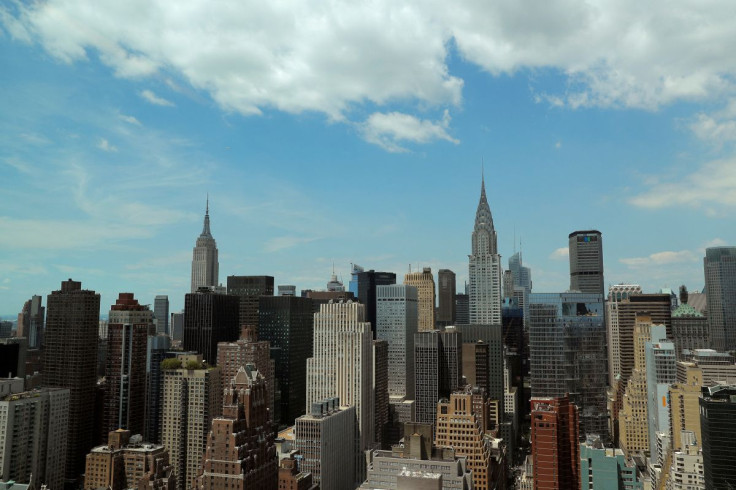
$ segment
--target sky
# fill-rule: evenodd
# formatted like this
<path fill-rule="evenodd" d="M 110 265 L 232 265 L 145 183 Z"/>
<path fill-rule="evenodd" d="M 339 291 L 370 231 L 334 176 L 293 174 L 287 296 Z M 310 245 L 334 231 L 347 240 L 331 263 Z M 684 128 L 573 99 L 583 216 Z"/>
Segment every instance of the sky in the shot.
<path fill-rule="evenodd" d="M 277 284 L 295 284 L 298 289 L 324 289 L 333 267 L 347 285 L 351 263 L 400 275 L 419 266 L 455 270 L 460 291 L 467 278 L 467 257 L 483 169 L 503 263 L 520 248 L 537 292 L 563 291 L 569 287 L 568 233 L 584 228 L 602 231 L 606 284 L 639 282 L 647 292 L 686 284 L 691 291 L 703 288 L 702 257 L 707 246 L 736 245 L 736 23 L 736 3 L 729 0 L 648 2 L 630 0 L 554 1 L 280 1 L 130 0 L 10 2 L 0 5 L 0 315 L 14 316 L 33 293 L 46 296 L 69 277 L 100 293 L 103 314 L 121 292 L 133 292 L 146 305 L 158 294 L 169 294 L 172 312 L 181 309 L 190 284 L 192 249 L 200 231 L 208 193 L 212 228 L 220 252 L 220 283 L 229 275 L 273 275 Z"/>

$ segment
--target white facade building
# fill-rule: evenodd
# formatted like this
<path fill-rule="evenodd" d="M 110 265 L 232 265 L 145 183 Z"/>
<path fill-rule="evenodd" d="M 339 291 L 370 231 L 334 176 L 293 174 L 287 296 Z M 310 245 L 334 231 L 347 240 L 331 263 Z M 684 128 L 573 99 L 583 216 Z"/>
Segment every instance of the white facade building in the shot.
<path fill-rule="evenodd" d="M 480 200 L 477 209 L 474 230 L 472 234 L 472 252 L 469 256 L 469 308 L 470 324 L 497 325 L 502 324 L 501 303 L 501 283 L 502 275 L 501 258 L 497 251 L 497 235 L 493 225 L 492 215 L 487 201 L 484 183 L 483 179 Z"/>
<path fill-rule="evenodd" d="M 342 405 L 355 407 L 358 433 L 355 446 L 355 463 L 356 483 L 364 480 L 366 467 L 364 451 L 371 448 L 375 440 L 374 432 L 373 351 L 373 342 L 371 324 L 365 321 L 365 306 L 351 301 L 320 305 L 320 312 L 314 314 L 313 347 L 313 357 L 307 360 L 307 390 L 306 411 L 309 413 L 313 404 L 337 397 Z"/>
<path fill-rule="evenodd" d="M 606 302 L 606 327 L 608 347 L 609 386 L 613 386 L 617 376 L 620 376 L 621 372 L 620 341 L 619 330 L 618 307 L 619 303 L 633 294 L 642 294 L 641 286 L 632 284 L 619 284 L 610 286 L 609 291 L 608 298 Z"/>

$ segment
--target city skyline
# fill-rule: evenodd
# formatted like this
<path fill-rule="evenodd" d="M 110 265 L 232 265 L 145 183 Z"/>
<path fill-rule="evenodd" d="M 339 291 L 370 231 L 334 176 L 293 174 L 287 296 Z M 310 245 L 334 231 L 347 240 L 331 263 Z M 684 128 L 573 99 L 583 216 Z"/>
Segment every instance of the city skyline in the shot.
<path fill-rule="evenodd" d="M 736 184 L 734 61 L 727 50 L 731 4 L 697 13 L 677 4 L 657 8 L 633 23 L 632 15 L 609 4 L 590 12 L 583 6 L 549 6 L 530 18 L 514 8 L 467 6 L 471 18 L 494 20 L 481 30 L 437 6 L 413 5 L 401 11 L 389 4 L 375 4 L 375 15 L 335 4 L 316 13 L 296 2 L 293 8 L 306 20 L 326 19 L 320 37 L 301 24 L 294 30 L 272 21 L 282 13 L 267 5 L 252 14 L 273 39 L 233 37 L 233 46 L 215 43 L 223 56 L 213 59 L 197 27 L 195 8 L 176 18 L 161 8 L 159 38 L 141 32 L 147 24 L 134 12 L 97 4 L 94 11 L 58 0 L 32 7 L 15 4 L 0 9 L 0 85 L 3 89 L 0 119 L 0 315 L 13 318 L 34 293 L 45 297 L 69 276 L 100 294 L 107 305 L 121 292 L 132 292 L 146 305 L 158 295 L 169 295 L 172 311 L 179 311 L 190 287 L 191 257 L 209 192 L 212 233 L 220 251 L 220 283 L 229 275 L 273 275 L 277 284 L 296 284 L 298 289 L 324 289 L 334 261 L 338 277 L 348 282 L 350 263 L 398 274 L 426 267 L 455 271 L 459 293 L 467 276 L 468 245 L 484 159 L 487 191 L 504 268 L 522 241 L 525 265 L 532 269 L 535 292 L 563 292 L 568 285 L 567 235 L 574 230 L 599 229 L 605 242 L 605 285 L 637 282 L 648 292 L 685 283 L 692 292 L 704 288 L 702 264 L 705 246 L 736 244 L 732 214 Z M 208 13 L 223 39 L 235 31 L 227 13 L 214 6 Z M 683 37 L 679 22 L 697 15 L 703 22 L 702 38 Z M 187 32 L 189 55 L 161 41 Z M 326 47 L 340 42 L 356 59 L 341 60 Z M 646 35 L 649 50 L 637 45 L 637 28 Z M 233 85 L 232 79 L 251 80 L 250 85 Z M 82 29 L 58 29 L 65 25 L 86 26 Z M 625 40 L 610 48 L 612 38 Z"/>

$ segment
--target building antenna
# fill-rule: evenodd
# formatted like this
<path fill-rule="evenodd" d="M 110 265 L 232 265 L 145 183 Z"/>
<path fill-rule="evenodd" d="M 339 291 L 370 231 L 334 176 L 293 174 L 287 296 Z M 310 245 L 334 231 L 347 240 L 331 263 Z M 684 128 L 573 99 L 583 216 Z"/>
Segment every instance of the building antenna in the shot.
<path fill-rule="evenodd" d="M 207 191 L 206 204 L 206 214 L 209 214 L 209 194 Z"/>

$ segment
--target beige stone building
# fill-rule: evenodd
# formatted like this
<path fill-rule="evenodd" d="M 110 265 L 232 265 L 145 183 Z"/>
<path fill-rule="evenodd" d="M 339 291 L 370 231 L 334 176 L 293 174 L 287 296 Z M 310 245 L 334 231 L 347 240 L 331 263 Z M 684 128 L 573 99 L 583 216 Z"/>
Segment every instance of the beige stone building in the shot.
<path fill-rule="evenodd" d="M 652 316 L 643 312 L 636 315 L 634 330 L 634 369 L 630 378 L 624 394 L 618 420 L 619 428 L 619 443 L 627 459 L 637 454 L 643 455 L 649 451 L 647 387 L 645 348 L 646 342 L 651 340 Z"/>
<path fill-rule="evenodd" d="M 416 287 L 418 292 L 418 331 L 430 331 L 435 329 L 435 307 L 436 295 L 434 278 L 430 267 L 424 267 L 421 272 L 410 272 L 405 275 L 404 284 Z"/>
<path fill-rule="evenodd" d="M 213 418 L 221 414 L 223 393 L 220 368 L 208 368 L 203 364 L 201 355 L 181 355 L 163 362 L 163 389 L 161 427 L 161 442 L 169 452 L 171 463 L 174 469 L 177 490 L 184 490 L 190 487 L 201 468 L 207 440 Z"/>

